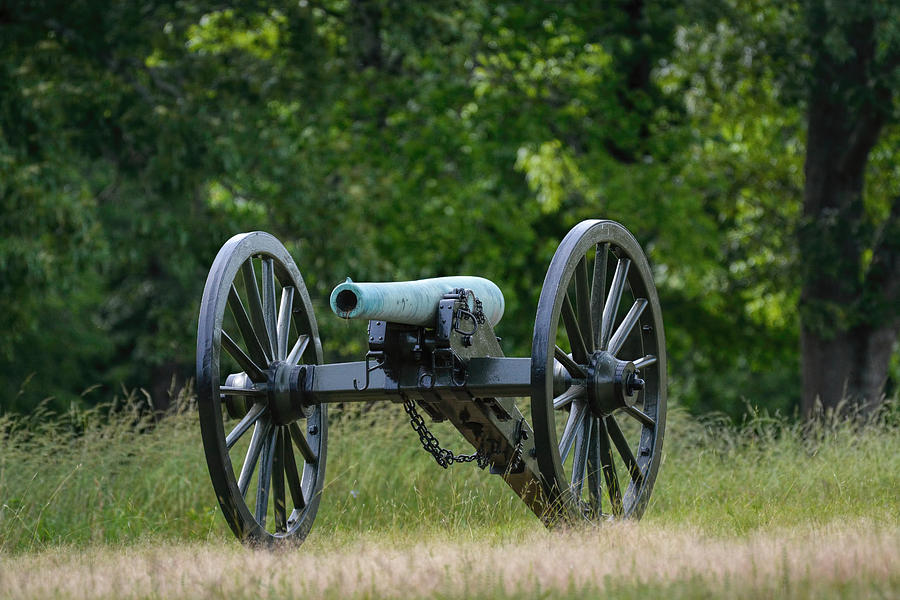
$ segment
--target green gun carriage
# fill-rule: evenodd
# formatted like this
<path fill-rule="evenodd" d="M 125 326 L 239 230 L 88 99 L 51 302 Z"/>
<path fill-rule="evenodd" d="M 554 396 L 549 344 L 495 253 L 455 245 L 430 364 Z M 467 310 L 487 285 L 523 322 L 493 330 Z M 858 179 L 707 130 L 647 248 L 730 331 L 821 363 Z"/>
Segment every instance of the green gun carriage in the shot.
<path fill-rule="evenodd" d="M 299 543 L 306 537 L 315 518 L 325 480 L 329 404 L 385 400 L 403 404 L 422 443 L 441 466 L 471 461 L 503 478 L 545 524 L 640 517 L 647 506 L 660 463 L 666 416 L 666 350 L 661 310 L 648 261 L 634 237 L 618 222 L 590 219 L 575 226 L 561 242 L 550 263 L 539 298 L 530 357 L 505 357 L 494 330 L 503 314 L 504 298 L 497 286 L 481 277 L 446 277 L 411 282 L 357 283 L 348 280 L 335 288 L 329 303 L 338 317 L 368 319 L 368 351 L 362 361 L 326 364 L 312 304 L 300 272 L 284 246 L 269 233 L 255 232 L 236 235 L 221 248 L 207 277 L 199 317 L 197 353 L 198 404 L 203 443 L 211 479 L 226 520 L 238 538 L 249 544 Z M 476 451 L 458 456 L 443 448 L 429 431 L 423 414 L 434 420 L 451 422 Z"/>

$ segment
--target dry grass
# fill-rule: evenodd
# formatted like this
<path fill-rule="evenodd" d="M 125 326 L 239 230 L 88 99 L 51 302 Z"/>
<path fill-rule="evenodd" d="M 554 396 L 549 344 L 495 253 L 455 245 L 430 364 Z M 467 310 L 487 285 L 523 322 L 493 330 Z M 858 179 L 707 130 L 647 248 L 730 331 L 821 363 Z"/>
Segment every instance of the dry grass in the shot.
<path fill-rule="evenodd" d="M 712 537 L 693 529 L 629 523 L 612 525 L 586 531 L 536 532 L 512 535 L 500 543 L 436 537 L 400 545 L 365 536 L 330 549 L 328 540 L 318 539 L 294 551 L 276 553 L 248 550 L 236 544 L 153 544 L 118 547 L 103 545 L 76 550 L 63 548 L 5 558 L 0 564 L 0 594 L 7 598 L 177 598 L 324 597 L 343 598 L 559 597 L 610 594 L 620 597 L 731 597 L 746 598 L 896 597 L 900 592 L 900 528 L 863 520 L 851 523 L 759 531 L 743 537 Z"/>

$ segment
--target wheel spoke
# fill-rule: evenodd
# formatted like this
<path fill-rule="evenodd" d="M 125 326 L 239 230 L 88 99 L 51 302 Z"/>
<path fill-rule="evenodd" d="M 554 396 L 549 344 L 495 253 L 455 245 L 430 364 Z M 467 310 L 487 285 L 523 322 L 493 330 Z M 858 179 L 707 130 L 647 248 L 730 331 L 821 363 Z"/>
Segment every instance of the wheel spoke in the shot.
<path fill-rule="evenodd" d="M 254 387 L 252 388 L 245 388 L 226 386 L 220 386 L 220 393 L 224 396 L 236 396 L 259 397 L 263 397 L 267 395 L 266 390 Z"/>
<path fill-rule="evenodd" d="M 275 529 L 276 533 L 284 533 L 287 529 L 285 482 L 284 478 L 285 464 L 285 450 L 284 427 L 278 427 L 277 430 L 272 472 L 272 491 L 274 496 L 273 509 L 274 507 Z"/>
<path fill-rule="evenodd" d="M 563 300 L 561 313 L 574 359 L 577 363 L 584 364 L 588 362 L 588 355 L 585 343 L 569 298 L 567 293 Z"/>
<path fill-rule="evenodd" d="M 257 383 L 261 383 L 266 381 L 266 376 L 261 369 L 234 341 L 223 329 L 221 336 L 222 347 L 232 356 L 251 380 Z"/>
<path fill-rule="evenodd" d="M 579 379 L 587 379 L 587 374 L 583 368 L 579 365 L 570 357 L 559 346 L 555 346 L 554 355 L 556 360 L 560 362 L 566 369 L 572 377 Z"/>
<path fill-rule="evenodd" d="M 576 302 L 578 322 L 579 328 L 588 353 L 592 353 L 596 349 L 594 345 L 593 322 L 591 318 L 587 260 L 583 255 L 576 268 Z"/>
<path fill-rule="evenodd" d="M 649 427 L 655 427 L 656 424 L 654 419 L 639 409 L 633 406 L 627 406 L 623 408 L 625 412 L 645 425 Z"/>
<path fill-rule="evenodd" d="M 252 258 L 248 258 L 241 266 L 241 270 L 248 299 L 248 304 L 250 311 L 250 315 L 254 330 L 260 341 L 266 351 L 266 355 L 271 360 L 275 355 L 273 349 L 272 341 L 268 333 L 265 320 L 254 268 Z"/>
<path fill-rule="evenodd" d="M 294 365 L 298 364 L 300 359 L 305 351 L 310 339 L 308 335 L 302 333 L 298 338 L 290 352 L 285 360 L 286 363 L 290 365 Z"/>
<path fill-rule="evenodd" d="M 570 387 L 561 395 L 554 399 L 553 405 L 554 409 L 558 410 L 563 408 L 569 404 L 574 400 L 583 397 L 585 390 L 585 386 L 581 385 L 575 385 Z"/>
<path fill-rule="evenodd" d="M 599 516 L 602 512 L 602 489 L 600 481 L 600 474 L 602 470 L 602 466 L 600 458 L 600 447 L 599 440 L 600 436 L 599 425 L 599 418 L 591 417 L 591 442 L 588 448 L 587 459 L 587 474 L 591 507 L 595 516 Z"/>
<path fill-rule="evenodd" d="M 593 418 L 584 418 L 575 441 L 571 482 L 575 498 L 581 498 L 584 478 L 587 464 L 588 450 L 590 446 L 592 425 Z"/>
<path fill-rule="evenodd" d="M 596 324 L 600 323 L 602 319 L 603 307 L 606 291 L 607 259 L 608 260 L 609 243 L 604 243 L 596 247 L 593 271 L 593 283 L 591 288 L 590 309 L 590 319 L 592 324 Z M 593 346 L 595 350 L 600 348 L 601 327 L 595 327 L 593 332 L 594 336 L 593 342 Z"/>
<path fill-rule="evenodd" d="M 266 431 L 268 427 L 268 422 L 257 422 L 249 445 L 238 481 L 238 487 L 242 497 L 246 497 L 247 491 L 261 451 Z"/>
<path fill-rule="evenodd" d="M 277 432 L 275 427 L 269 426 L 267 430 L 265 439 L 263 443 L 262 455 L 260 461 L 260 469 L 257 482 L 257 491 L 255 513 L 255 518 L 262 528 L 265 528 L 268 508 L 269 495 L 273 469 L 273 465 L 277 439 Z"/>
<path fill-rule="evenodd" d="M 290 433 L 294 443 L 297 447 L 303 457 L 305 462 L 309 464 L 315 464 L 317 459 L 299 427 L 296 423 L 291 423 L 289 426 Z"/>
<path fill-rule="evenodd" d="M 647 299 L 639 298 L 634 303 L 625 317 L 613 335 L 609 342 L 608 352 L 614 356 L 618 353 L 621 348 L 637 323 L 648 303 Z"/>
<path fill-rule="evenodd" d="M 285 472 L 288 486 L 293 502 L 294 507 L 299 510 L 304 508 L 305 504 L 300 477 L 300 472 L 297 466 L 292 447 L 289 438 L 285 438 L 284 442 Z"/>
<path fill-rule="evenodd" d="M 641 486 L 643 479 L 639 466 L 620 427 L 612 415 L 606 417 L 606 424 L 610 437 L 628 469 L 631 478 L 637 489 Z"/>
<path fill-rule="evenodd" d="M 274 262 L 272 258 L 268 257 L 262 257 L 262 301 L 264 321 L 266 328 L 272 347 L 274 357 L 277 357 L 277 339 L 276 324 L 277 318 L 275 302 L 275 285 Z"/>
<path fill-rule="evenodd" d="M 250 409 L 240 422 L 233 428 L 226 438 L 226 447 L 229 451 L 243 434 L 263 415 L 266 410 L 265 404 L 261 403 L 255 403 Z"/>
<path fill-rule="evenodd" d="M 652 355 L 647 355 L 633 362 L 637 370 L 644 367 L 652 365 L 657 363 L 657 357 Z"/>
<path fill-rule="evenodd" d="M 266 356 L 265 351 L 252 325 L 249 317 L 246 311 L 234 285 L 232 284 L 228 297 L 228 305 L 234 317 L 248 350 L 250 357 L 258 364 L 267 364 L 268 360 Z"/>
<path fill-rule="evenodd" d="M 608 495 L 610 499 L 612 512 L 616 515 L 621 515 L 623 511 L 622 504 L 622 498 L 615 466 L 613 460 L 613 456 L 606 424 L 603 419 L 599 419 L 599 443 L 600 457 L 604 478 L 606 482 Z"/>
<path fill-rule="evenodd" d="M 286 359 L 287 353 L 288 337 L 290 329 L 290 322 L 293 304 L 294 286 L 287 286 L 282 289 L 280 306 L 278 314 L 277 331 L 277 346 L 278 358 L 282 360 Z"/>
<path fill-rule="evenodd" d="M 576 433 L 581 429 L 581 423 L 584 419 L 587 413 L 587 406 L 585 402 L 575 402 L 573 405 L 567 422 L 559 443 L 559 453 L 561 458 L 561 462 L 564 463 L 574 442 Z"/>
<path fill-rule="evenodd" d="M 603 309 L 599 350 L 606 350 L 610 337 L 612 333 L 612 329 L 627 279 L 627 274 L 631 263 L 630 259 L 624 258 L 618 260 L 616 270 L 614 274 L 609 293 Z"/>

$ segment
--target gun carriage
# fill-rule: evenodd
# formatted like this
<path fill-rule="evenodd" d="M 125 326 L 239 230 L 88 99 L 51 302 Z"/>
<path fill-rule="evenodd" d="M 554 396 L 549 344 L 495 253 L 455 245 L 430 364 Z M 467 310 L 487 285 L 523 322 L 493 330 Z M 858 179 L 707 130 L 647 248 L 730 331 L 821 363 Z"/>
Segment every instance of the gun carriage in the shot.
<path fill-rule="evenodd" d="M 368 354 L 358 362 L 326 363 L 311 300 L 298 267 L 278 239 L 262 231 L 235 235 L 220 249 L 205 285 L 199 318 L 197 356 L 198 401 L 203 442 L 210 474 L 223 514 L 237 537 L 247 543 L 265 544 L 303 541 L 314 521 L 325 480 L 328 404 L 385 400 L 403 404 L 424 446 L 444 468 L 455 462 L 474 462 L 503 478 L 544 523 L 639 518 L 646 508 L 660 464 L 666 412 L 666 354 L 661 312 L 648 261 L 633 236 L 616 221 L 592 220 L 579 223 L 564 237 L 550 263 L 539 298 L 530 357 L 505 357 L 494 331 L 504 312 L 504 297 L 496 285 L 481 277 L 450 277 L 391 283 L 342 283 L 332 291 L 330 305 L 338 317 L 368 319 Z M 472 455 L 455 455 L 439 446 L 420 413 L 452 423 L 476 450 Z"/>

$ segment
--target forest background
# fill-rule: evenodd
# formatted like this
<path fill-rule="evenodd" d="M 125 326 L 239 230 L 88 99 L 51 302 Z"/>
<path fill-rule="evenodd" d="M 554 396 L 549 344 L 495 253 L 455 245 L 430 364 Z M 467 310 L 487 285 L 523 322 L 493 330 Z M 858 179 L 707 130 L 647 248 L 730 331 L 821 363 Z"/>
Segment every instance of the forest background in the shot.
<path fill-rule="evenodd" d="M 0 412 L 104 402 L 123 389 L 143 388 L 159 410 L 193 373 L 197 313 L 207 271 L 220 245 L 234 233 L 260 229 L 276 234 L 292 251 L 314 299 L 327 360 L 358 360 L 364 353 L 364 325 L 340 322 L 326 309 L 330 289 L 348 275 L 357 280 L 396 280 L 471 273 L 495 280 L 507 298 L 506 316 L 497 329 L 507 355 L 529 356 L 535 309 L 549 259 L 568 228 L 584 218 L 618 219 L 637 236 L 653 266 L 666 324 L 672 398 L 695 412 L 719 411 L 738 418 L 748 405 L 789 414 L 811 414 L 817 398 L 830 407 L 844 398 L 869 410 L 884 396 L 897 395 L 900 372 L 900 9 L 897 2 L 793 2 L 720 0 L 580 2 L 302 0 L 261 2 L 41 0 L 0 3 L 0 381 Z"/>

